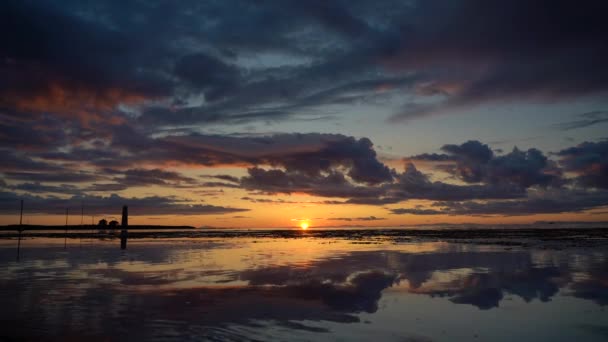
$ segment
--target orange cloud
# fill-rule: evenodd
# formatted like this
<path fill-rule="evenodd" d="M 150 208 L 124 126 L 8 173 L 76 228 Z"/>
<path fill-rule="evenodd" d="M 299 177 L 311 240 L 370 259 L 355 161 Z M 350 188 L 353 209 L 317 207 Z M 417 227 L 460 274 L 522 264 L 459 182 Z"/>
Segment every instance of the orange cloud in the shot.
<path fill-rule="evenodd" d="M 136 105 L 150 99 L 145 96 L 122 89 L 114 88 L 100 90 L 84 87 L 75 89 L 56 82 L 46 87 L 44 91 L 28 95 L 12 93 L 6 94 L 4 104 L 20 111 L 39 113 L 51 112 L 60 117 L 79 120 L 86 128 L 99 122 L 103 122 L 115 125 L 124 123 L 125 118 L 112 112 L 119 104 Z"/>

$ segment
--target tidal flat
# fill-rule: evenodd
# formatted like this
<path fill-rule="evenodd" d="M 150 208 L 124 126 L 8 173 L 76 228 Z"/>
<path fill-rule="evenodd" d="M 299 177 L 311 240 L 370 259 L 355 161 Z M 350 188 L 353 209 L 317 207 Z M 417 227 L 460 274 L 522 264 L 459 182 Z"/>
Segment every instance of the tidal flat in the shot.
<path fill-rule="evenodd" d="M 0 321 L 2 325 L 0 340 L 194 340 L 383 341 L 604 341 L 608 339 L 608 231 L 602 229 L 494 230 L 351 230 L 201 230 L 176 232 L 156 231 L 130 232 L 127 250 L 121 250 L 116 237 L 84 232 L 25 232 L 21 241 L 20 258 L 16 259 L 16 240 L 14 233 L 5 233 L 0 240 Z"/>

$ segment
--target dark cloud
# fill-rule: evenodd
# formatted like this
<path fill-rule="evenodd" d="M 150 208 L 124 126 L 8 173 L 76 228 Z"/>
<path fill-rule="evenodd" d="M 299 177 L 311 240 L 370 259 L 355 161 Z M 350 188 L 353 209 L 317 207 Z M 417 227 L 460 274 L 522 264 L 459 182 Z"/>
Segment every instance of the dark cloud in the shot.
<path fill-rule="evenodd" d="M 125 171 L 121 172 L 122 177 L 114 177 L 114 181 L 122 184 L 126 187 L 152 185 L 178 187 L 183 185 L 188 186 L 194 186 L 197 182 L 192 178 L 186 177 L 176 172 L 157 169 L 130 169 Z M 117 171 L 108 170 L 107 173 L 112 173 Z"/>
<path fill-rule="evenodd" d="M 467 185 L 457 185 L 436 181 L 431 181 L 427 175 L 416 169 L 415 164 L 409 163 L 403 173 L 399 175 L 398 181 L 391 190 L 390 194 L 403 200 L 410 199 L 421 199 L 434 200 L 457 201 L 467 199 L 490 199 L 513 198 L 524 197 L 526 193 L 524 189 L 518 186 L 499 184 Z"/>
<path fill-rule="evenodd" d="M 13 190 L 17 190 L 22 191 L 29 193 L 43 193 L 66 194 L 79 195 L 83 193 L 83 190 L 74 185 L 68 184 L 61 184 L 57 186 L 53 185 L 45 185 L 38 182 L 33 183 L 23 183 L 12 186 L 7 186 L 5 183 L 3 187 Z"/>
<path fill-rule="evenodd" d="M 61 147 L 69 143 L 68 135 L 63 128 L 64 123 L 58 118 L 48 115 L 35 118 L 28 114 L 3 109 L 0 102 L 0 135 L 2 138 L 4 148 L 12 148 L 19 151 L 26 152 L 44 152 L 54 148 Z M 2 153 L 13 153 L 17 151 L 2 151 Z"/>
<path fill-rule="evenodd" d="M 376 221 L 385 220 L 385 218 L 378 217 L 374 216 L 367 216 L 365 217 L 340 217 L 326 218 L 326 220 L 335 221 L 348 221 L 346 222 L 355 221 Z"/>
<path fill-rule="evenodd" d="M 396 116 L 402 118 L 446 109 L 517 97 L 557 99 L 601 93 L 606 90 L 606 68 L 603 62 L 608 52 L 602 44 L 607 28 L 601 15 L 607 6 L 599 1 L 588 1 L 573 8 L 565 1 L 532 3 L 518 0 L 506 4 L 480 1 L 446 4 L 439 1 L 333 2 L 265 1 L 263 6 L 242 1 L 232 3 L 184 1 L 179 4 L 138 2 L 126 6 L 117 2 L 96 3 L 68 1 L 59 5 L 49 2 L 7 1 L 2 4 L 1 84 L 2 106 L 19 110 L 52 112 L 101 123 L 103 116 L 124 120 L 128 115 L 113 112 L 120 104 L 143 105 L 138 123 L 154 129 L 167 125 L 288 119 L 296 115 L 309 115 L 305 109 L 367 101 L 406 91 L 417 96 L 439 96 L 445 100 L 426 106 L 419 103 L 409 104 L 410 111 Z"/>
<path fill-rule="evenodd" d="M 604 140 L 599 142 L 585 142 L 579 145 L 562 150 L 557 153 L 560 158 L 560 165 L 562 165 L 565 171 L 577 173 L 577 179 L 578 183 L 584 186 L 604 189 L 608 189 L 608 141 Z"/>
<path fill-rule="evenodd" d="M 588 127 L 608 122 L 608 111 L 591 111 L 593 112 L 588 112 L 577 115 L 579 119 L 574 121 L 564 122 L 555 125 L 553 126 L 559 129 L 565 131 Z"/>
<path fill-rule="evenodd" d="M 48 172 L 54 172 L 59 171 L 63 168 L 57 165 L 45 162 L 33 160 L 25 155 L 6 150 L 0 150 L 0 172 L 21 172 L 25 171 Z"/>
<path fill-rule="evenodd" d="M 239 178 L 234 176 L 228 175 L 205 175 L 200 177 L 207 178 L 214 178 L 219 180 L 226 181 L 234 183 L 239 183 Z"/>
<path fill-rule="evenodd" d="M 544 302 L 551 300 L 565 284 L 573 280 L 568 267 L 540 266 L 535 265 L 529 252 L 483 252 L 475 251 L 465 252 L 448 249 L 440 252 L 418 253 L 412 254 L 392 251 L 374 252 L 354 252 L 340 257 L 317 261 L 308 268 L 306 273 L 298 272 L 288 266 L 274 266 L 243 271 L 237 279 L 248 281 L 250 285 L 263 286 L 292 286 L 296 284 L 315 284 L 323 282 L 331 284 L 340 284 L 346 282 L 353 273 L 361 269 L 376 270 L 367 275 L 378 283 L 378 288 L 392 284 L 390 275 L 396 275 L 396 281 L 407 281 L 407 291 L 411 293 L 447 297 L 454 303 L 472 305 L 484 310 L 498 307 L 507 294 L 516 295 L 528 303 L 537 299 Z M 454 275 L 449 281 L 433 281 L 433 273 L 457 269 L 486 270 L 482 272 L 473 271 L 464 275 Z M 601 292 L 601 287 L 597 282 L 601 279 L 601 272 L 592 271 L 590 280 L 595 287 L 589 286 L 589 299 L 595 299 Z M 587 283 L 578 281 L 574 284 L 583 287 Z"/>
<path fill-rule="evenodd" d="M 441 149 L 447 154 L 425 154 L 414 156 L 408 159 L 415 160 L 438 161 L 454 161 L 456 166 L 442 167 L 443 170 L 453 174 L 463 181 L 469 183 L 510 184 L 526 188 L 536 185 L 541 186 L 562 185 L 561 170 L 539 150 L 532 148 L 524 152 L 516 147 L 509 153 L 496 156 L 489 146 L 478 141 L 472 140 L 459 145 L 444 145 Z"/>
<path fill-rule="evenodd" d="M 236 184 L 231 183 L 219 182 L 204 182 L 199 184 L 200 187 L 215 188 L 219 187 L 222 188 L 240 188 L 240 186 Z"/>
<path fill-rule="evenodd" d="M 390 209 L 391 214 L 396 214 L 400 215 L 402 214 L 423 215 L 438 215 L 447 214 L 447 213 L 440 210 L 432 209 L 410 208 L 398 208 L 394 209 Z"/>
<path fill-rule="evenodd" d="M 292 201 L 280 199 L 259 198 L 254 198 L 247 196 L 245 196 L 240 198 L 241 200 L 248 201 L 254 203 L 263 203 L 270 204 L 268 203 L 279 204 L 298 204 L 305 203 L 307 202 L 302 202 Z"/>
<path fill-rule="evenodd" d="M 248 169 L 249 176 L 243 177 L 241 184 L 243 188 L 250 190 L 257 190 L 269 193 L 304 193 L 326 197 L 369 197 L 383 194 L 383 189 L 379 187 L 356 186 L 349 182 L 343 174 L 335 171 L 326 174 L 310 175 L 300 173 L 288 172 L 277 169 L 266 170 L 257 167 Z"/>
<path fill-rule="evenodd" d="M 371 141 L 337 134 L 280 134 L 268 136 L 237 136 L 193 134 L 152 137 L 135 130 L 127 129 L 115 135 L 112 141 L 96 149 L 76 148 L 69 152 L 52 152 L 21 154 L 4 150 L 5 170 L 2 175 L 9 181 L 22 181 L 21 190 L 33 193 L 77 194 L 76 185 L 84 191 L 109 192 L 125 190 L 131 187 L 153 185 L 177 188 L 237 188 L 266 194 L 285 193 L 303 193 L 317 196 L 345 199 L 326 203 L 382 205 L 414 200 L 445 202 L 443 210 L 429 209 L 394 209 L 395 213 L 460 215 L 468 213 L 478 215 L 507 215 L 511 213 L 574 212 L 586 210 L 604 205 L 602 193 L 584 190 L 589 187 L 602 187 L 605 176 L 601 167 L 605 142 L 583 144 L 557 153 L 562 169 L 537 149 L 522 151 L 516 148 L 506 154 L 497 154 L 480 141 L 469 141 L 460 145 L 451 144 L 442 147 L 444 154 L 423 154 L 406 159 L 439 161 L 445 164 L 442 170 L 453 175 L 466 184 L 456 184 L 432 180 L 431 175 L 419 171 L 413 163 L 408 163 L 402 173 L 388 167 L 379 161 Z M 202 176 L 218 180 L 205 182 L 162 168 L 132 168 L 136 165 L 189 165 L 204 166 L 227 165 L 250 166 L 245 177 L 239 178 L 228 175 Z M 576 203 L 562 203 L 544 194 L 575 194 Z M 90 171 L 73 171 L 78 160 L 87 156 L 94 159 L 89 161 Z M 562 171 L 577 173 L 575 185 L 580 188 L 560 190 L 569 180 Z M 64 191 L 53 183 L 67 184 Z M 488 200 L 488 202 L 475 202 L 471 200 Z M 129 154 L 128 158 L 122 157 L 125 152 Z"/>
<path fill-rule="evenodd" d="M 316 175 L 334 168 L 343 167 L 348 169 L 348 174 L 354 181 L 369 184 L 375 184 L 392 180 L 392 175 L 388 167 L 379 162 L 371 141 L 366 138 L 357 139 L 345 135 L 312 133 L 304 134 L 281 134 L 259 137 L 242 137 L 195 134 L 162 137 L 154 139 L 141 136 L 137 139 L 137 132 L 125 132 L 127 141 L 120 138 L 113 141 L 113 146 L 127 148 L 133 155 L 130 159 L 142 162 L 171 162 L 209 166 L 225 164 L 259 165 L 261 164 L 283 166 L 287 171 L 300 172 L 310 175 Z"/>
<path fill-rule="evenodd" d="M 589 268 L 589 277 L 581 281 L 574 284 L 571 289 L 573 291 L 572 295 L 576 297 L 591 300 L 602 306 L 608 306 L 608 291 L 607 293 L 608 286 L 604 280 L 608 277 L 608 264 L 604 261 L 594 261 Z"/>
<path fill-rule="evenodd" d="M 128 185 L 123 183 L 93 183 L 85 188 L 83 192 L 113 192 L 120 191 L 128 189 Z"/>
<path fill-rule="evenodd" d="M 393 120 L 402 120 L 459 108 L 466 108 L 487 102 L 520 99 L 557 100 L 605 93 L 608 87 L 606 80 L 608 69 L 601 61 L 608 56 L 608 51 L 601 42 L 608 30 L 601 13 L 608 8 L 603 1 L 587 1 L 574 8 L 569 1 L 534 2 L 518 1 L 501 2 L 473 1 L 450 3 L 438 1 L 420 1 L 400 24 L 397 35 L 389 54 L 385 55 L 387 63 L 405 70 L 434 70 L 434 76 L 428 87 L 431 94 L 444 94 L 443 99 L 428 105 L 412 104 L 394 116 Z M 515 21 L 520 24 L 515 27 L 511 24 Z"/>
<path fill-rule="evenodd" d="M 107 197 L 86 195 L 80 195 L 69 198 L 47 197 L 28 195 L 19 195 L 9 192 L 0 192 L 0 208 L 5 213 L 16 213 L 20 200 L 25 200 L 27 213 L 44 214 L 63 214 L 67 208 L 80 208 L 83 204 L 88 214 L 100 215 L 118 213 L 124 204 L 129 206 L 129 213 L 136 216 L 141 215 L 216 215 L 245 211 L 249 209 L 216 206 L 212 205 L 194 204 L 190 200 L 173 197 L 165 197 L 155 196 L 136 198 L 128 198 L 113 194 Z"/>
<path fill-rule="evenodd" d="M 319 1 L 211 2 L 134 2 L 127 5 L 117 1 L 98 3 L 69 0 L 61 3 L 11 0 L 0 3 L 0 140 L 0 170 L 4 184 L 24 192 L 74 195 L 78 191 L 109 192 L 150 185 L 180 188 L 236 188 L 267 193 L 296 193 L 345 198 L 341 203 L 382 205 L 410 200 L 455 201 L 521 199 L 537 188 L 570 187 L 607 189 L 604 143 L 588 143 L 558 152 L 559 165 L 535 148 L 498 153 L 476 140 L 442 146 L 443 153 L 422 154 L 409 159 L 443 162 L 441 168 L 466 184 L 440 182 L 410 165 L 401 173 L 381 163 L 370 139 L 337 134 L 211 135 L 217 127 L 286 120 L 313 120 L 331 117 L 333 109 L 362 104 L 394 103 L 395 99 L 410 99 L 393 119 L 399 120 L 499 101 L 561 101 L 603 94 L 608 90 L 608 50 L 603 42 L 608 30 L 603 14 L 608 6 L 600 1 L 589 1 L 573 6 L 567 1 L 476 1 L 449 3 L 438 1 L 330 2 Z M 165 168 L 225 166 L 248 168 L 246 177 L 219 175 L 212 181 L 201 182 Z M 566 130 L 604 123 L 605 111 L 595 111 L 558 127 Z M 573 184 L 562 171 L 577 174 Z"/>
<path fill-rule="evenodd" d="M 78 183 L 98 181 L 107 177 L 101 176 L 85 171 L 74 172 L 66 171 L 56 171 L 54 172 L 5 172 L 4 175 L 9 179 L 27 181 L 38 182 L 69 183 L 71 182 Z"/>
<path fill-rule="evenodd" d="M 378 73 L 372 53 L 356 51 L 357 36 L 368 40 L 374 33 L 366 21 L 343 4 L 309 3 L 270 1 L 259 7 L 243 1 L 233 4 L 184 2 L 177 6 L 155 3 L 139 3 L 126 6 L 115 3 L 92 4 L 69 2 L 60 7 L 49 3 L 10 1 L 4 4 L 3 31 L 9 33 L 2 48 L 4 82 L 0 88 L 5 97 L 4 106 L 22 111 L 49 111 L 61 116 L 77 117 L 87 122 L 102 123 L 102 115 L 118 121 L 127 119 L 127 114 L 114 112 L 120 104 L 143 105 L 138 123 L 156 129 L 165 125 L 206 123 L 230 123 L 260 120 L 279 120 L 305 114 L 304 108 L 314 108 L 329 104 L 348 104 L 372 99 L 383 94 L 377 89 L 409 87 L 411 77 L 394 76 L 395 73 Z M 270 64 L 251 67 L 246 63 L 266 54 L 278 54 L 281 65 Z M 336 44 L 324 46 L 317 41 L 321 37 Z M 200 102 L 201 94 L 205 100 L 203 104 L 192 104 Z M 327 78 L 329 71 L 337 77 Z M 200 25 L 201 21 L 213 24 Z"/>
<path fill-rule="evenodd" d="M 530 268 L 521 273 L 513 272 L 502 274 L 498 272 L 494 273 L 474 273 L 468 276 L 464 279 L 453 282 L 451 290 L 443 291 L 429 291 L 429 295 L 449 295 L 451 301 L 457 304 L 466 304 L 473 305 L 482 310 L 487 310 L 498 307 L 503 298 L 505 292 L 520 296 L 524 301 L 529 302 L 537 298 L 543 302 L 551 301 L 549 300 L 558 293 L 560 287 L 558 282 L 562 279 L 568 279 L 568 274 L 555 267 L 543 267 L 541 268 Z"/>
<path fill-rule="evenodd" d="M 131 32 L 127 32 L 93 21 L 47 2 L 19 1 L 3 2 L 0 20 L 3 44 L 0 48 L 1 59 L 0 70 L 3 80 L 0 86 L 2 105 L 24 110 L 51 111 L 78 116 L 93 109 L 109 110 L 121 102 L 130 103 L 138 101 L 141 97 L 156 96 L 168 94 L 170 82 L 148 66 L 147 53 L 152 52 L 151 46 Z M 89 116 L 101 120 L 98 113 L 89 112 Z"/>
<path fill-rule="evenodd" d="M 175 65 L 175 72 L 178 77 L 187 82 L 196 88 L 201 89 L 204 93 L 206 100 L 212 101 L 226 95 L 227 92 L 234 91 L 238 83 L 239 73 L 236 67 L 224 63 L 218 59 L 204 54 L 198 53 L 199 54 L 188 55 L 181 58 Z"/>
<path fill-rule="evenodd" d="M 457 158 L 479 163 L 486 163 L 493 157 L 493 153 L 491 149 L 486 145 L 478 141 L 471 140 L 464 143 L 460 145 L 456 145 L 452 144 L 444 145 L 441 149 L 447 153 L 453 155 Z"/>
<path fill-rule="evenodd" d="M 608 193 L 604 191 L 592 191 L 563 189 L 561 190 L 544 190 L 532 192 L 528 197 L 519 199 L 487 201 L 483 202 L 479 201 L 444 201 L 436 202 L 432 205 L 437 208 L 425 209 L 416 209 L 402 208 L 390 209 L 391 213 L 396 214 L 437 215 L 458 215 L 479 216 L 492 215 L 509 216 L 543 214 L 549 214 L 573 212 L 583 212 L 587 210 L 604 207 L 608 206 Z"/>
<path fill-rule="evenodd" d="M 456 160 L 456 156 L 449 155 L 445 154 L 429 153 L 425 153 L 417 155 L 406 158 L 408 159 L 406 160 L 421 161 L 442 162 L 454 161 Z"/>

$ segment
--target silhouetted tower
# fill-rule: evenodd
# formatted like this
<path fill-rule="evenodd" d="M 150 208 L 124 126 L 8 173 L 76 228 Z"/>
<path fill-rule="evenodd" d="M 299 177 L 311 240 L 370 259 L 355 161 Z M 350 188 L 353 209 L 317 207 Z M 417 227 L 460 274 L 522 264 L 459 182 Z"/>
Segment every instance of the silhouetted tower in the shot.
<path fill-rule="evenodd" d="M 66 208 L 66 224 L 65 228 L 64 243 L 64 249 L 68 248 L 67 247 L 67 242 L 68 224 L 69 210 L 70 209 Z"/>
<path fill-rule="evenodd" d="M 122 226 L 125 230 L 128 225 L 128 207 L 125 205 L 122 210 Z"/>
<path fill-rule="evenodd" d="M 125 206 L 123 206 L 122 215 L 122 227 L 120 236 L 121 240 L 121 249 L 126 249 L 127 245 L 127 235 L 128 219 L 128 208 L 125 204 Z"/>
<path fill-rule="evenodd" d="M 20 207 L 20 221 L 19 225 L 21 226 L 22 224 L 23 210 L 23 206 L 24 202 L 22 199 L 20 202 L 21 206 Z"/>

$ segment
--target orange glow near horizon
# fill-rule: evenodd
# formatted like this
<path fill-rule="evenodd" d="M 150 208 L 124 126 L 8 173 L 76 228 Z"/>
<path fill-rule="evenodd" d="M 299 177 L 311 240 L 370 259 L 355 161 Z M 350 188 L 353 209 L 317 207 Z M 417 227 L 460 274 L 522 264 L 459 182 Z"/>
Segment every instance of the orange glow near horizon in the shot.
<path fill-rule="evenodd" d="M 302 230 L 307 230 L 309 226 L 309 223 L 305 221 L 304 221 L 300 223 L 300 226 Z"/>

